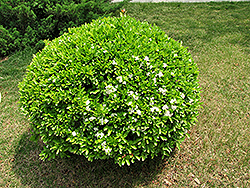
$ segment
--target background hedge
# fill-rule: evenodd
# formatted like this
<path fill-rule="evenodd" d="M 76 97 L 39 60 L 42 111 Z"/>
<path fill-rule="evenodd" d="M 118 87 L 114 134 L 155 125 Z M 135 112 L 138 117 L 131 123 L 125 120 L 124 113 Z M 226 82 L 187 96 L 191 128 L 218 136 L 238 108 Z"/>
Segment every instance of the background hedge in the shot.
<path fill-rule="evenodd" d="M 92 20 L 105 15 L 112 15 L 119 11 L 124 4 L 130 0 L 125 0 L 119 3 L 111 3 L 111 0 L 35 0 L 31 0 L 27 1 L 21 0 L 0 0 L 0 40 L 1 44 L 0 49 L 0 57 L 6 56 L 10 53 L 24 48 L 27 46 L 35 46 L 38 51 L 44 47 L 43 40 L 56 38 L 66 32 L 68 28 L 79 26 L 82 24 L 91 22 Z"/>

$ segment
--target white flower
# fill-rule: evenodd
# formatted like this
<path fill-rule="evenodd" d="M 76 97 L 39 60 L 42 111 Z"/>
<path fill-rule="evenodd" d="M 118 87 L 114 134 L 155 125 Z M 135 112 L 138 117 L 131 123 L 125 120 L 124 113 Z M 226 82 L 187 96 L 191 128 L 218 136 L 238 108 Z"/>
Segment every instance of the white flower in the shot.
<path fill-rule="evenodd" d="M 101 121 L 101 125 L 103 125 L 107 123 L 108 123 L 109 120 L 105 119 L 104 121 L 102 117 L 100 120 Z"/>
<path fill-rule="evenodd" d="M 103 125 L 104 121 L 103 122 L 103 118 L 100 119 L 101 125 Z"/>
<path fill-rule="evenodd" d="M 154 98 L 155 97 L 151 97 L 150 99 L 150 103 L 148 104 L 153 105 L 154 104 L 154 100 L 153 102 Z"/>
<path fill-rule="evenodd" d="M 132 91 L 128 91 L 128 95 L 130 96 L 134 94 L 134 92 Z"/>
<path fill-rule="evenodd" d="M 175 110 L 176 110 L 177 106 L 172 106 L 172 109 Z"/>
<path fill-rule="evenodd" d="M 152 41 L 151 37 L 150 39 L 149 37 L 149 41 Z"/>
<path fill-rule="evenodd" d="M 100 139 L 104 136 L 104 133 L 101 132 L 101 133 L 98 132 L 95 136 Z"/>
<path fill-rule="evenodd" d="M 167 90 L 162 88 L 159 88 L 159 92 L 161 92 L 164 96 L 166 94 Z"/>
<path fill-rule="evenodd" d="M 191 58 L 190 60 L 189 58 L 189 62 L 192 62 Z"/>
<path fill-rule="evenodd" d="M 128 104 L 129 106 L 132 105 L 132 101 L 131 100 Z"/>
<path fill-rule="evenodd" d="M 181 92 L 181 96 L 184 100 L 185 96 L 183 93 L 182 94 Z"/>
<path fill-rule="evenodd" d="M 130 80 L 133 76 L 133 74 L 130 74 L 129 76 Z"/>
<path fill-rule="evenodd" d="M 192 99 L 190 99 L 189 103 L 191 103 L 195 100 Z"/>
<path fill-rule="evenodd" d="M 94 46 L 90 47 L 93 49 L 94 49 Z"/>
<path fill-rule="evenodd" d="M 91 121 L 97 118 L 93 117 L 90 117 L 89 120 Z"/>
<path fill-rule="evenodd" d="M 103 53 L 107 53 L 106 49 L 105 51 L 104 49 Z"/>
<path fill-rule="evenodd" d="M 140 110 L 136 110 L 137 114 L 140 115 L 141 115 L 141 111 Z"/>
<path fill-rule="evenodd" d="M 156 76 L 153 80 L 155 84 L 157 80 L 156 81 Z"/>
<path fill-rule="evenodd" d="M 116 96 L 118 95 L 114 94 L 114 98 L 118 97 Z"/>
<path fill-rule="evenodd" d="M 107 147 L 105 147 L 104 150 L 106 154 L 110 155 L 110 154 L 112 150 L 111 148 Z"/>
<path fill-rule="evenodd" d="M 118 76 L 117 79 L 120 83 L 123 81 L 122 78 L 122 76 Z"/>
<path fill-rule="evenodd" d="M 179 55 L 175 54 L 174 53 L 174 57 L 177 57 Z"/>
<path fill-rule="evenodd" d="M 150 74 L 150 72 L 148 72 L 147 75 L 148 77 Z"/>
<path fill-rule="evenodd" d="M 116 91 L 116 89 L 111 85 L 109 85 L 105 87 L 106 91 L 106 94 L 111 94 L 111 93 Z"/>
<path fill-rule="evenodd" d="M 136 61 L 140 59 L 139 58 L 137 55 L 136 57 L 134 57 Z"/>
<path fill-rule="evenodd" d="M 154 101 L 150 101 L 150 103 L 148 104 L 153 105 L 154 103 Z"/>
<path fill-rule="evenodd" d="M 132 108 L 127 110 L 130 112 L 131 115 L 134 111 L 134 109 Z"/>
<path fill-rule="evenodd" d="M 150 65 L 150 69 L 154 68 L 152 67 L 154 66 Z"/>
<path fill-rule="evenodd" d="M 91 109 L 88 105 L 86 108 L 87 111 L 90 111 Z"/>
<path fill-rule="evenodd" d="M 169 107 L 166 105 L 165 105 L 161 108 L 164 110 L 168 109 Z"/>
<path fill-rule="evenodd" d="M 93 131 L 97 131 L 100 130 L 96 127 L 92 128 L 95 130 Z"/>
<path fill-rule="evenodd" d="M 171 75 L 174 76 L 174 74 L 175 73 L 171 72 Z"/>
<path fill-rule="evenodd" d="M 111 116 L 112 117 L 117 116 L 117 114 L 116 113 L 112 113 Z"/>
<path fill-rule="evenodd" d="M 124 80 L 122 84 L 126 84 L 126 80 L 125 82 Z"/>
<path fill-rule="evenodd" d="M 139 96 L 133 95 L 134 100 L 138 100 L 139 98 Z"/>
<path fill-rule="evenodd" d="M 167 110 L 164 115 L 165 116 L 171 117 L 173 115 Z"/>
<path fill-rule="evenodd" d="M 112 62 L 113 65 L 117 65 L 117 64 L 114 59 Z"/>
<path fill-rule="evenodd" d="M 72 133 L 73 136 L 76 136 L 76 132 L 74 130 Z"/>
<path fill-rule="evenodd" d="M 106 141 L 105 141 L 101 144 L 104 148 L 106 145 Z"/>
<path fill-rule="evenodd" d="M 151 112 L 157 111 L 158 112 L 161 110 L 157 107 L 153 107 L 149 109 L 151 110 Z"/>
<path fill-rule="evenodd" d="M 144 60 L 147 61 L 149 61 L 149 57 L 147 56 L 145 56 Z"/>
<path fill-rule="evenodd" d="M 87 100 L 86 103 L 86 105 L 89 105 L 90 104 L 90 100 Z"/>
<path fill-rule="evenodd" d="M 172 104 L 172 103 L 176 102 L 176 99 L 171 99 L 170 103 Z"/>
<path fill-rule="evenodd" d="M 162 75 L 164 74 L 160 71 L 158 75 L 160 77 L 164 76 Z"/>

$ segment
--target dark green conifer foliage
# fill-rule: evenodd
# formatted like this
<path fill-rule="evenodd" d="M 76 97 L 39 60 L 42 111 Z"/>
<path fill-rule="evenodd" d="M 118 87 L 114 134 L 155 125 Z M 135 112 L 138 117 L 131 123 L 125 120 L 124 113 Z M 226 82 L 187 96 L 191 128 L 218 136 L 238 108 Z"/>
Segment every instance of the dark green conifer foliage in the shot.
<path fill-rule="evenodd" d="M 0 57 L 5 56 L 14 51 L 22 49 L 28 46 L 34 46 L 38 51 L 44 47 L 43 40 L 56 38 L 66 32 L 68 28 L 80 26 L 81 24 L 88 23 L 99 17 L 110 15 L 114 15 L 128 0 L 118 3 L 111 3 L 111 0 L 39 0 L 0 0 L 0 40 L 1 44 L 0 49 Z"/>

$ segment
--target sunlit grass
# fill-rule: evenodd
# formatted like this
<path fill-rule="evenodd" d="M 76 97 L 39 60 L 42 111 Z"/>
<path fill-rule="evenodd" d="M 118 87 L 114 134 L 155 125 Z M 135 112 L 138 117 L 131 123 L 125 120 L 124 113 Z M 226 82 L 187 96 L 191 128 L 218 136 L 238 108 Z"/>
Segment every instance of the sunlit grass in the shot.
<path fill-rule="evenodd" d="M 156 182 L 175 187 L 186 186 L 225 187 L 246 187 L 250 185 L 249 178 L 249 144 L 250 136 L 249 125 L 250 107 L 249 103 L 250 99 L 250 78 L 249 74 L 250 70 L 250 35 L 249 31 L 250 27 L 250 5 L 248 1 L 247 3 L 224 3 L 190 4 L 153 4 L 149 6 L 145 4 L 131 4 L 127 9 L 131 16 L 144 20 L 157 25 L 162 29 L 171 37 L 183 41 L 183 44 L 189 48 L 200 70 L 200 85 L 202 89 L 202 95 L 203 109 L 201 109 L 197 124 L 191 129 L 191 138 L 186 140 L 182 145 L 181 151 L 177 152 L 175 157 L 169 159 L 169 163 L 165 167 L 162 173 L 156 178 Z"/>
<path fill-rule="evenodd" d="M 250 21 L 250 2 L 238 3 L 226 3 L 197 3 L 193 4 L 171 3 L 144 4 L 132 3 L 125 7 L 129 15 L 158 26 L 174 39 L 183 41 L 183 45 L 188 47 L 200 71 L 199 79 L 202 90 L 202 108 L 199 115 L 197 124 L 191 128 L 190 138 L 185 140 L 180 151 L 175 151 L 172 156 L 163 160 L 159 158 L 136 163 L 130 167 L 121 167 L 114 165 L 112 160 L 99 160 L 92 163 L 80 156 L 73 155 L 70 159 L 59 159 L 44 162 L 39 160 L 39 154 L 43 144 L 29 141 L 30 134 L 28 120 L 20 112 L 18 105 L 19 98 L 18 89 L 18 84 L 22 79 L 27 65 L 31 62 L 32 50 L 17 53 L 6 60 L 0 62 L 0 91 L 3 99 L 0 105 L 0 187 L 169 187 L 194 187 L 198 186 L 205 187 L 250 187 L 250 172 L 249 168 L 250 154 L 250 132 L 249 128 L 250 120 Z"/>

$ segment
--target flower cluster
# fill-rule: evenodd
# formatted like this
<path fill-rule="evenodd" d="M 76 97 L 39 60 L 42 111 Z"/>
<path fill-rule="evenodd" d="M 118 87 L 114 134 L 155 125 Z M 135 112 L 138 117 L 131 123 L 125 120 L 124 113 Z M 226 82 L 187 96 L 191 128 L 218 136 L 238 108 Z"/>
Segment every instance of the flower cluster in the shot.
<path fill-rule="evenodd" d="M 115 88 L 114 86 L 110 85 L 109 85 L 105 87 L 105 91 L 108 96 L 110 94 L 117 91 L 117 89 L 116 89 L 118 86 Z"/>
<path fill-rule="evenodd" d="M 139 115 L 142 115 L 142 113 L 138 106 L 136 104 L 135 108 L 132 107 L 128 109 L 129 114 L 131 114 L 135 113 Z M 131 104 L 131 103 L 130 102 L 130 104 Z"/>

